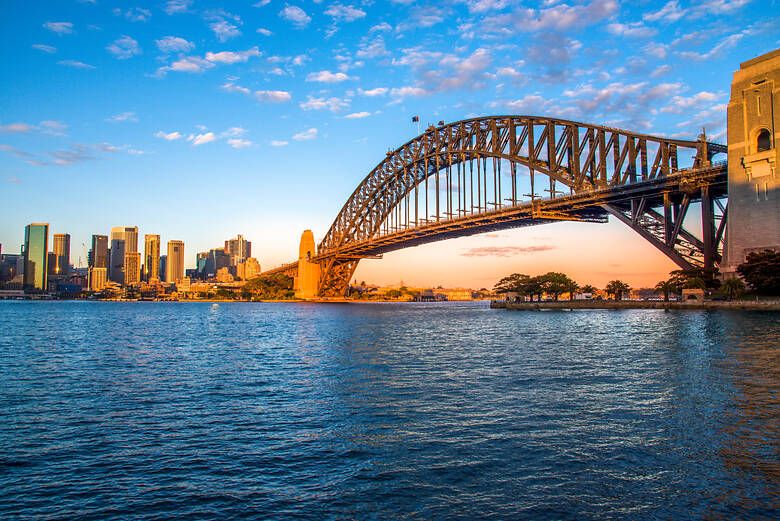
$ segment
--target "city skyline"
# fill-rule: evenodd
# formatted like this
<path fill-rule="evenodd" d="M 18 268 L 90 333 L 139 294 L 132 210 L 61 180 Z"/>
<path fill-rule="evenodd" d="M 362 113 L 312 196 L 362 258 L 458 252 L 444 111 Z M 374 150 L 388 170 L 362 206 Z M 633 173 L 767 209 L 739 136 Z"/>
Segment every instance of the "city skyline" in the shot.
<path fill-rule="evenodd" d="M 319 243 L 346 198 L 386 152 L 418 134 L 412 116 L 420 116 L 422 124 L 457 120 L 478 114 L 509 113 L 551 115 L 662 135 L 695 138 L 703 124 L 714 139 L 725 141 L 725 105 L 732 72 L 740 63 L 778 46 L 772 2 L 669 2 L 642 8 L 606 1 L 555 3 L 525 8 L 510 2 L 446 3 L 438 7 L 395 4 L 362 5 L 260 2 L 239 8 L 187 1 L 130 9 L 76 2 L 53 6 L 3 6 L 4 46 L 15 54 L 4 58 L 4 99 L 0 103 L 0 141 L 3 220 L 0 237 L 4 252 L 18 252 L 26 223 L 50 222 L 50 234 L 71 234 L 71 261 L 75 264 L 94 233 L 105 233 L 115 222 L 137 227 L 140 233 L 160 234 L 162 245 L 175 238 L 186 243 L 185 268 L 195 268 L 195 252 L 208 251 L 236 229 L 255 242 L 256 256 L 264 268 L 295 260 L 300 232 L 310 228 Z M 488 286 L 508 272 L 565 271 L 582 283 L 601 284 L 617 276 L 636 286 L 652 284 L 677 267 L 622 223 L 604 224 L 563 223 L 452 240 L 387 254 L 382 261 L 362 261 L 355 277 L 382 283 L 404 279 L 416 284 Z M 705 12 L 729 19 L 708 19 Z M 510 44 L 500 35 L 516 35 Z M 45 186 L 45 197 L 32 199 Z"/>

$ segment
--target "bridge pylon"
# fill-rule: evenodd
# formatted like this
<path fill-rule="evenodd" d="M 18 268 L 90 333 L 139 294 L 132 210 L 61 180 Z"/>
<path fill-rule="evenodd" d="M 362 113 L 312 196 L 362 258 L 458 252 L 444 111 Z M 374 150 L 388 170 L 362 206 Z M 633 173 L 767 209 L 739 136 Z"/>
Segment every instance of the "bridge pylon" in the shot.
<path fill-rule="evenodd" d="M 295 298 L 306 299 L 316 298 L 319 293 L 320 277 L 321 273 L 320 264 L 314 261 L 315 253 L 315 244 L 312 230 L 305 230 L 302 235 L 299 248 L 298 269 L 297 275 L 294 280 Z"/>

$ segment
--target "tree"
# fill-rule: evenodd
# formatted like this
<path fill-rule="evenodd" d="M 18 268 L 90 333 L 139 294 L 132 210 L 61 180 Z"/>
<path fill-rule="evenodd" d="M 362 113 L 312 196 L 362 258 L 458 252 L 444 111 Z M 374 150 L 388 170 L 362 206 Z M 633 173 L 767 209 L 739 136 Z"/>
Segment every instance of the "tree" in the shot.
<path fill-rule="evenodd" d="M 613 280 L 608 283 L 605 289 L 607 293 L 614 296 L 615 300 L 622 300 L 623 293 L 629 292 L 631 288 L 628 284 L 619 280 Z"/>
<path fill-rule="evenodd" d="M 737 278 L 729 278 L 724 281 L 721 286 L 721 290 L 725 296 L 731 299 L 737 297 L 745 291 L 746 287 L 744 283 L 741 279 Z"/>
<path fill-rule="evenodd" d="M 397 289 L 391 289 L 386 292 L 385 296 L 388 298 L 397 299 L 403 296 L 403 292 Z"/>
<path fill-rule="evenodd" d="M 780 295 L 780 253 L 768 249 L 761 252 L 752 252 L 747 255 L 746 261 L 737 267 L 737 271 L 745 281 L 753 290 L 762 295 Z"/>
<path fill-rule="evenodd" d="M 289 299 L 294 297 L 293 282 L 293 278 L 282 274 L 275 274 L 256 277 L 246 282 L 242 289 L 244 292 L 251 293 L 255 298 L 267 300 L 272 300 Z"/>
<path fill-rule="evenodd" d="M 538 277 L 539 282 L 542 290 L 549 295 L 552 295 L 556 302 L 559 298 L 560 294 L 568 292 L 573 292 L 577 287 L 576 283 L 565 274 L 558 272 L 549 272 Z"/>
<path fill-rule="evenodd" d="M 597 288 L 589 284 L 582 286 L 578 290 L 582 293 L 589 293 L 592 295 L 596 294 L 598 290 L 597 289 Z"/>
<path fill-rule="evenodd" d="M 676 290 L 676 285 L 670 280 L 661 281 L 656 284 L 654 289 L 657 294 L 663 294 L 664 298 L 664 301 L 669 301 L 669 294 Z"/>
<path fill-rule="evenodd" d="M 677 293 L 681 293 L 684 288 L 691 288 L 708 290 L 717 289 L 720 285 L 720 281 L 716 278 L 717 272 L 712 270 L 706 270 L 698 268 L 693 268 L 684 270 L 675 270 L 670 273 L 670 281 L 675 285 Z M 690 282 L 695 279 L 695 282 Z"/>
<path fill-rule="evenodd" d="M 493 290 L 497 293 L 509 293 L 514 292 L 523 294 L 523 287 L 530 277 L 524 274 L 515 273 L 503 278 L 494 286 Z"/>
<path fill-rule="evenodd" d="M 683 285 L 683 289 L 699 289 L 706 290 L 707 288 L 706 282 L 702 278 L 698 277 L 690 277 Z"/>

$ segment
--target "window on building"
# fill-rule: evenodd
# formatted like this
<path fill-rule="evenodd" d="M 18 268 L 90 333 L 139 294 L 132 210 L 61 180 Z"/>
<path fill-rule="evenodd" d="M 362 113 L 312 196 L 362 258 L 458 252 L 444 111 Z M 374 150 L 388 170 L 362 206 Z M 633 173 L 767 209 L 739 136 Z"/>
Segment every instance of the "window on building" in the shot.
<path fill-rule="evenodd" d="M 757 137 L 757 152 L 766 151 L 771 148 L 771 143 L 770 134 L 768 130 L 762 129 L 759 133 Z"/>

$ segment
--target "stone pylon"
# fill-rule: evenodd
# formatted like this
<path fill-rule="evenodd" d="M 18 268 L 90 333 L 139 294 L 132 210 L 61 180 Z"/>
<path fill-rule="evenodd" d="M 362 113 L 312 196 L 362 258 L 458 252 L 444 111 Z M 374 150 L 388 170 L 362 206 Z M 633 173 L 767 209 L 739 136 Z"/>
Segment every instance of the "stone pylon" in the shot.
<path fill-rule="evenodd" d="M 294 285 L 296 298 L 305 299 L 317 298 L 319 294 L 320 276 L 320 264 L 312 260 L 315 255 L 315 244 L 313 234 L 311 230 L 305 230 L 302 235 L 299 248 L 298 269 L 298 275 L 295 279 Z"/>

